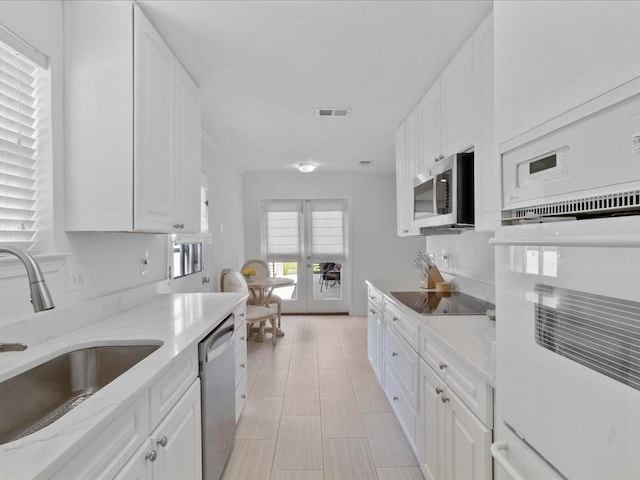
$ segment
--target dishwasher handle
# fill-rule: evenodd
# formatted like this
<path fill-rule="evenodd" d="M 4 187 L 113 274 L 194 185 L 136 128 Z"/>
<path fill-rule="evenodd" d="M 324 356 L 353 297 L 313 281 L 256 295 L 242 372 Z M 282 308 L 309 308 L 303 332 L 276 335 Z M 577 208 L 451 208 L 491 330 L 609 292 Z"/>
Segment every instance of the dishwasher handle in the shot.
<path fill-rule="evenodd" d="M 228 349 L 234 342 L 233 335 L 235 328 L 233 316 L 230 316 L 206 338 L 199 344 L 199 357 L 201 362 L 206 363 L 214 359 Z"/>

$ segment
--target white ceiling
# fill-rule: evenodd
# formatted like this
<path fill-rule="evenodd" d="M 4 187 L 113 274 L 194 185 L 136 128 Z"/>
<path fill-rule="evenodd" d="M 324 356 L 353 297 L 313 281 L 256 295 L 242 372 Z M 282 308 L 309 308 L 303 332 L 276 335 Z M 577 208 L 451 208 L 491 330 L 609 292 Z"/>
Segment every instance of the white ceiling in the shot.
<path fill-rule="evenodd" d="M 390 172 L 394 170 L 394 131 L 419 100 L 456 52 L 491 9 L 492 0 L 443 1 L 243 1 L 141 0 L 141 7 L 200 87 L 203 101 L 203 128 L 227 154 L 247 172 L 290 171 L 297 162 L 310 161 L 319 165 L 318 172 Z M 348 107 L 353 109 L 350 118 L 317 118 L 316 107 Z M 358 166 L 361 160 L 374 161 L 371 167 Z"/>

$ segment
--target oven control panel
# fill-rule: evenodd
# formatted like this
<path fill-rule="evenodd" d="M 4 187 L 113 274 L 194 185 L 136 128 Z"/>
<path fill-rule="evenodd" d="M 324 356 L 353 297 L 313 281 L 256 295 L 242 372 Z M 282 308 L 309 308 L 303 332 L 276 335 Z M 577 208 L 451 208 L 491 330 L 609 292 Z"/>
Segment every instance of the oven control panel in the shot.
<path fill-rule="evenodd" d="M 518 187 L 524 187 L 541 184 L 560 179 L 569 176 L 570 171 L 569 167 L 570 163 L 570 147 L 566 145 L 558 149 L 539 155 L 522 162 L 517 165 L 517 169 Z"/>

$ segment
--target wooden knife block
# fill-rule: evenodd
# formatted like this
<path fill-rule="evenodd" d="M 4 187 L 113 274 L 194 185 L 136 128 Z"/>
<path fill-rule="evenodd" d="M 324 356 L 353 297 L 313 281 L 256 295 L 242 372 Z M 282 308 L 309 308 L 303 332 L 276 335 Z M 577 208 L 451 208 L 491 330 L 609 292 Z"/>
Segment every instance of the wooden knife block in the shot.
<path fill-rule="evenodd" d="M 431 290 L 434 289 L 439 292 L 451 292 L 451 286 L 450 282 L 446 282 L 442 276 L 437 266 L 434 265 L 429 268 L 426 279 L 426 288 Z"/>

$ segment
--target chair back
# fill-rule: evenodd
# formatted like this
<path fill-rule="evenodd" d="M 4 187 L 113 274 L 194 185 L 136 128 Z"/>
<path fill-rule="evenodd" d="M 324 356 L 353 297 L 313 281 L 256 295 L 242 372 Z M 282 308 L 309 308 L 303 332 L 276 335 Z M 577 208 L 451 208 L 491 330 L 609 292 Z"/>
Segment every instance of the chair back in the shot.
<path fill-rule="evenodd" d="M 262 260 L 258 259 L 253 259 L 246 261 L 242 267 L 242 269 L 249 268 L 256 270 L 255 278 L 267 278 L 271 276 L 267 263 Z"/>
<path fill-rule="evenodd" d="M 235 292 L 248 293 L 248 287 L 244 278 L 241 273 L 235 270 L 229 269 L 223 269 L 221 273 L 220 284 L 220 292 Z"/>

